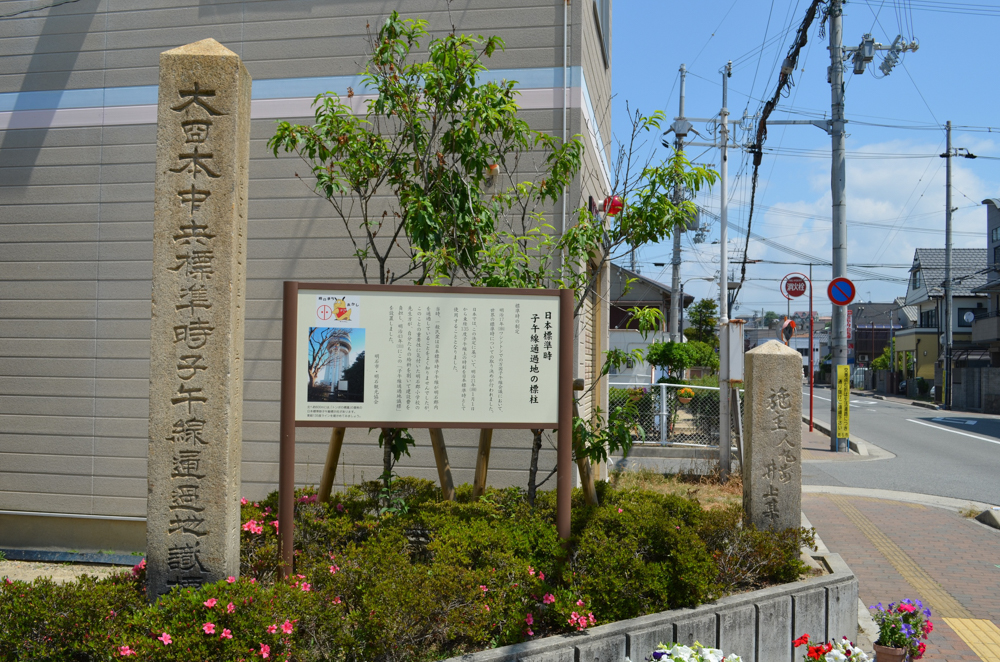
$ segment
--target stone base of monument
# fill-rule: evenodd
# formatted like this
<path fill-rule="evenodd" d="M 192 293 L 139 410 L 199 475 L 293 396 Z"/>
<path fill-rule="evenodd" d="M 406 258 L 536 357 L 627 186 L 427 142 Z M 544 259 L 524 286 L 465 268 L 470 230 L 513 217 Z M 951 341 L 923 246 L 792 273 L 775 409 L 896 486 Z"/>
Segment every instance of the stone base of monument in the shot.
<path fill-rule="evenodd" d="M 745 662 L 791 662 L 799 656 L 794 655 L 793 640 L 806 632 L 815 641 L 845 636 L 854 641 L 858 632 L 858 581 L 838 554 L 824 554 L 819 557 L 831 574 L 728 597 L 691 609 L 678 609 L 598 626 L 573 634 L 555 636 L 452 658 L 445 662 L 526 662 L 590 660 L 605 662 L 624 662 L 626 658 L 635 662 L 647 659 L 659 643 L 693 644 L 696 640 L 704 646 L 719 648 L 727 655 L 735 652 Z"/>

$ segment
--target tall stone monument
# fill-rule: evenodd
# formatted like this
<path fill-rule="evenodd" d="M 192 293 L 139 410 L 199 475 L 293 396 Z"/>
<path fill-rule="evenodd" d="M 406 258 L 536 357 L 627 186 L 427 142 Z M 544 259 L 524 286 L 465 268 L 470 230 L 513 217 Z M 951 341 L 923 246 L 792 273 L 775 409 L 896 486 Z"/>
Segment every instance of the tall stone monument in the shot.
<path fill-rule="evenodd" d="M 746 438 L 743 469 L 743 498 L 745 515 L 748 521 L 761 529 L 780 530 L 801 525 L 801 415 L 802 359 L 799 353 L 776 341 L 770 341 L 747 352 L 745 356 L 745 422 Z"/>
<path fill-rule="evenodd" d="M 239 574 L 239 511 L 246 265 L 251 79 L 239 57 L 214 40 L 207 39 L 160 54 L 154 221 L 149 418 L 147 528 L 147 589 L 151 600 L 177 586 L 196 586 Z"/>

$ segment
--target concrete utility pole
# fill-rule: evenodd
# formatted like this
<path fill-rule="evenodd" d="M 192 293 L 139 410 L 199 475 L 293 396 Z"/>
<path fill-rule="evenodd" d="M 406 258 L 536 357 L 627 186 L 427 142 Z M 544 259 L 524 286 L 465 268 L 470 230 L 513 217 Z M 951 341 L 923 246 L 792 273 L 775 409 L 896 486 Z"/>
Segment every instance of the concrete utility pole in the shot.
<path fill-rule="evenodd" d="M 680 326 L 680 307 L 684 303 L 677 298 L 681 285 L 680 277 L 681 255 L 681 227 L 674 227 L 673 234 L 672 276 L 671 292 L 670 325 L 670 340 L 679 343 L 682 339 L 682 330 Z M 685 88 L 686 68 L 684 64 L 680 65 L 680 82 L 679 115 L 672 127 L 675 135 L 674 147 L 677 152 L 683 151 L 683 140 L 690 125 L 684 120 Z M 676 183 L 674 191 L 674 201 L 678 206 L 682 201 L 682 191 L 680 183 Z"/>
<path fill-rule="evenodd" d="M 831 0 L 828 14 L 831 64 L 829 78 L 831 89 L 831 120 L 832 153 L 831 176 L 832 214 L 832 279 L 846 276 L 847 253 L 846 198 L 845 194 L 846 176 L 844 114 L 845 100 L 842 42 L 843 31 L 842 20 L 843 9 L 842 0 Z M 837 438 L 837 366 L 847 365 L 846 307 L 833 305 L 831 336 L 832 364 L 831 368 L 830 429 L 831 451 L 838 451 L 847 446 L 847 439 L 841 440 Z"/>
<path fill-rule="evenodd" d="M 951 272 L 952 262 L 952 204 L 951 193 L 952 161 L 951 120 L 946 122 L 946 187 L 945 196 L 946 200 L 945 233 L 945 281 L 944 285 L 945 293 L 945 345 L 944 372 L 942 376 L 943 394 L 942 401 L 946 409 L 951 409 L 952 397 L 952 359 L 953 337 L 952 333 L 953 321 L 953 288 Z"/>
<path fill-rule="evenodd" d="M 731 75 L 732 64 L 730 60 L 722 72 L 723 95 L 722 99 L 720 135 L 720 237 L 719 310 L 720 372 L 719 423 L 720 427 L 719 452 L 720 475 L 723 480 L 727 478 L 731 465 L 730 452 L 731 420 L 730 407 L 731 399 L 730 376 L 728 281 L 728 137 L 728 79 Z"/>

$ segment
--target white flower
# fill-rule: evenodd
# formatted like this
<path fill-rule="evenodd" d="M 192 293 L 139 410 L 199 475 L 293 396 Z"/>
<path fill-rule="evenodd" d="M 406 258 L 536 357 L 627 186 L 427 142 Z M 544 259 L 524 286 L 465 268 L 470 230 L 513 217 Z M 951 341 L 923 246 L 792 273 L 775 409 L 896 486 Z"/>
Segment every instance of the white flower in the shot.
<path fill-rule="evenodd" d="M 722 662 L 723 657 L 723 653 L 721 650 L 712 648 L 703 648 L 699 651 L 704 662 Z"/>
<path fill-rule="evenodd" d="M 675 644 L 672 648 L 667 651 L 667 655 L 673 660 L 677 662 L 693 662 L 693 657 L 694 651 L 689 647 Z"/>
<path fill-rule="evenodd" d="M 730 654 L 730 655 L 724 658 L 724 662 L 742 662 L 741 658 L 735 654 Z"/>

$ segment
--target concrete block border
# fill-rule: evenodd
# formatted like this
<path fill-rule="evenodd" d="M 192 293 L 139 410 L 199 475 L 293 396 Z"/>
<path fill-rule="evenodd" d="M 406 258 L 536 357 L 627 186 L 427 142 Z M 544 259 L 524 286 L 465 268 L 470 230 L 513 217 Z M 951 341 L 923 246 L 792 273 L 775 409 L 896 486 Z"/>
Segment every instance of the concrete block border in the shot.
<path fill-rule="evenodd" d="M 830 570 L 831 574 L 732 596 L 691 609 L 678 609 L 599 626 L 577 633 L 550 637 L 452 658 L 444 662 L 539 662 L 543 661 L 596 662 L 640 662 L 650 656 L 657 644 L 675 641 L 689 645 L 697 639 L 702 645 L 721 648 L 726 654 L 735 653 L 746 662 L 791 662 L 794 658 L 792 640 L 808 632 L 814 642 L 844 636 L 855 641 L 858 631 L 858 581 L 839 554 L 816 555 Z"/>

